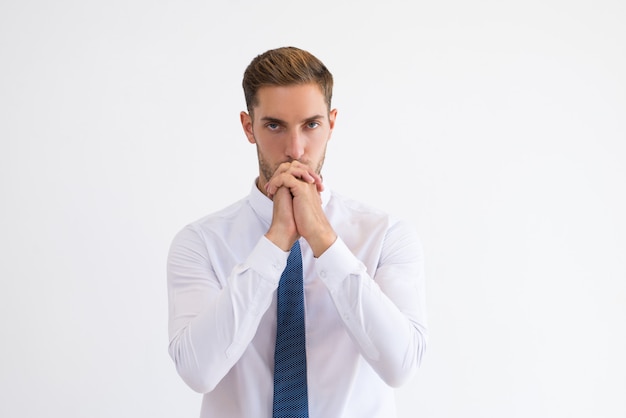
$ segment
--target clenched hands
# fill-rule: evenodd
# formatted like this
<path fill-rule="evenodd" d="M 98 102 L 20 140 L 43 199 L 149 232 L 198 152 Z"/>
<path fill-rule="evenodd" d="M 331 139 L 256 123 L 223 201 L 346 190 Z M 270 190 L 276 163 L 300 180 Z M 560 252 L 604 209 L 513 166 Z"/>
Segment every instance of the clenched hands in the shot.
<path fill-rule="evenodd" d="M 267 195 L 274 201 L 272 222 L 265 236 L 285 251 L 289 251 L 294 243 L 299 237 L 303 237 L 309 244 L 315 257 L 319 257 L 336 239 L 336 234 L 328 221 L 322 208 L 320 193 L 323 189 L 322 179 L 307 166 L 297 161 L 282 163 L 265 186 Z"/>

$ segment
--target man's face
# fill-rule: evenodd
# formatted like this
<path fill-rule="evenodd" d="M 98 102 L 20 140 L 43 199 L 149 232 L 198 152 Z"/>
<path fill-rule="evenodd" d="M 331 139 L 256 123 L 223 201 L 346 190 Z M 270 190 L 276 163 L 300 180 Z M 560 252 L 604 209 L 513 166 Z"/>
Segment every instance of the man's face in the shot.
<path fill-rule="evenodd" d="M 336 109 L 329 112 L 320 88 L 314 84 L 263 87 L 257 92 L 258 104 L 254 109 L 251 116 L 244 112 L 241 113 L 241 122 L 249 142 L 256 144 L 259 163 L 259 180 L 257 187 L 264 192 L 264 187 L 281 163 L 297 160 L 307 165 L 314 171 L 319 174 L 323 165 L 327 143 L 330 138 L 336 118 Z"/>

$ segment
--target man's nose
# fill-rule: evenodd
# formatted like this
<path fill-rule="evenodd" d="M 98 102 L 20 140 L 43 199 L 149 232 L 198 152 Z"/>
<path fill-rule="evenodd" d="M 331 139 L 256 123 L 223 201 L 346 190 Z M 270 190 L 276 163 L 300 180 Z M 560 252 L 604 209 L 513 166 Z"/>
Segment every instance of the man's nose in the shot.
<path fill-rule="evenodd" d="M 287 156 L 293 160 L 299 160 L 303 156 L 304 152 L 304 145 L 305 141 L 303 136 L 300 131 L 292 131 L 289 136 L 286 148 L 286 152 Z"/>

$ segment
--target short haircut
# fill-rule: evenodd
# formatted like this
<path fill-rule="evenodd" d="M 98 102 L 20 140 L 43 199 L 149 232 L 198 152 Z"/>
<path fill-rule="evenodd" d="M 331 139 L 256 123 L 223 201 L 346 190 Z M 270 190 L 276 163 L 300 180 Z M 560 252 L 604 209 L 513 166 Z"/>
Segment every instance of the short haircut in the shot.
<path fill-rule="evenodd" d="M 316 84 L 324 95 L 325 101 L 330 112 L 333 84 L 333 76 L 323 63 L 309 52 L 293 47 L 284 47 L 266 51 L 254 58 L 245 70 L 242 83 L 248 112 L 252 113 L 254 107 L 258 105 L 257 93 L 261 87 L 272 86 L 284 86 L 310 84 Z"/>

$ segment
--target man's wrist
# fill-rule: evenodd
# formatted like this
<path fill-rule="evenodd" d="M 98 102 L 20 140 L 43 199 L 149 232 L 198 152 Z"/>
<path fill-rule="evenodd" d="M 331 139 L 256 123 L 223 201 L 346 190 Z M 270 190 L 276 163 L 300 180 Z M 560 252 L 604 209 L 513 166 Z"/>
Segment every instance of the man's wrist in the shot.
<path fill-rule="evenodd" d="M 265 234 L 265 237 L 278 247 L 287 252 L 290 251 L 293 245 L 297 239 L 297 237 L 290 238 L 288 234 L 275 233 L 271 230 Z"/>
<path fill-rule="evenodd" d="M 314 257 L 317 258 L 323 254 L 336 240 L 337 236 L 333 229 L 327 232 L 319 234 L 307 241 L 313 252 Z"/>

